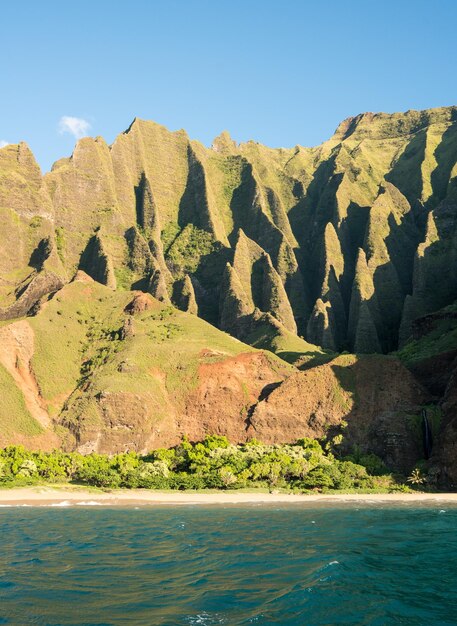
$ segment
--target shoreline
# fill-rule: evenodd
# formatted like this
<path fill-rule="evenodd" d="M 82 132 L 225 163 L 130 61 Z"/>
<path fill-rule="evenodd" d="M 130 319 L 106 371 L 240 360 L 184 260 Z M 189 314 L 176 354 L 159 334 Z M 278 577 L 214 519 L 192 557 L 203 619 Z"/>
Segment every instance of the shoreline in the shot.
<path fill-rule="evenodd" d="M 0 507 L 31 506 L 91 506 L 95 505 L 110 506 L 182 505 L 251 504 L 327 504 L 362 503 L 433 504 L 452 503 L 457 504 L 457 493 L 414 493 L 370 494 L 356 493 L 314 494 L 308 495 L 300 494 L 224 491 L 216 492 L 162 491 L 133 489 L 129 490 L 116 490 L 105 492 L 82 488 L 64 489 L 43 486 L 18 488 L 0 489 Z"/>

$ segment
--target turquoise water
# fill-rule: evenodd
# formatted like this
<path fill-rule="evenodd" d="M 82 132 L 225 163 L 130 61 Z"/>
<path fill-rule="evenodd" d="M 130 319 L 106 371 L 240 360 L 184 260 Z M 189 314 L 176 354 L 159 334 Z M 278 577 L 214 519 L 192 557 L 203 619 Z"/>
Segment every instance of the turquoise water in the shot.
<path fill-rule="evenodd" d="M 271 624 L 308 626 L 350 624 L 377 625 L 455 625 L 457 621 L 457 508 L 437 507 L 325 506 L 315 508 L 250 506 L 205 507 L 199 506 L 124 508 L 0 508 L 0 624 L 77 625 L 114 625 Z"/>

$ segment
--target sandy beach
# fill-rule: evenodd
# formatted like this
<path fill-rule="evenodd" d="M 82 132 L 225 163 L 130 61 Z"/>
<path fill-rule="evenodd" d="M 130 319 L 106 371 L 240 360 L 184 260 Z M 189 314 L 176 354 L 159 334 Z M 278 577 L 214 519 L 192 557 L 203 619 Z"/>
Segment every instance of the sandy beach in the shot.
<path fill-rule="evenodd" d="M 69 489 L 47 487 L 43 486 L 0 490 L 0 506 L 70 506 L 74 505 L 85 506 L 95 505 L 114 506 L 133 506 L 171 504 L 175 505 L 198 504 L 206 505 L 219 504 L 273 504 L 278 503 L 289 504 L 344 503 L 358 502 L 363 503 L 399 503 L 410 504 L 427 503 L 432 504 L 457 503 L 457 493 L 409 493 L 381 494 L 323 494 L 301 495 L 278 493 L 224 491 L 216 492 L 192 492 L 140 490 L 116 490 L 105 492 L 81 488 Z"/>

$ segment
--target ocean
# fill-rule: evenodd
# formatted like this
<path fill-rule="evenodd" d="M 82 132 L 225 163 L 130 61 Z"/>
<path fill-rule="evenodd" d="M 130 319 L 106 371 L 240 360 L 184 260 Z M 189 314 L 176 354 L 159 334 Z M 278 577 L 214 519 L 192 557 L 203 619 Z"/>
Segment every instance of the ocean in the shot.
<path fill-rule="evenodd" d="M 457 621 L 457 508 L 451 506 L 353 503 L 345 505 L 249 505 L 106 507 L 6 507 L 0 509 L 0 624 L 61 626 L 158 625 L 269 624 L 307 626 L 328 625 L 455 625 Z"/>

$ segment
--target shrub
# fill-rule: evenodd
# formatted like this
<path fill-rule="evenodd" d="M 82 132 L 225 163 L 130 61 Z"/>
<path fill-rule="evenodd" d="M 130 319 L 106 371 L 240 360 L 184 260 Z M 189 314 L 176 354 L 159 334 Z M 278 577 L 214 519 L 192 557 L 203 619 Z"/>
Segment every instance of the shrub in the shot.
<path fill-rule="evenodd" d="M 293 444 L 263 444 L 255 440 L 239 445 L 232 445 L 225 437 L 214 435 L 205 437 L 202 442 L 192 443 L 185 437 L 178 446 L 170 449 L 158 449 L 144 456 L 131 452 L 109 456 L 95 453 L 85 456 L 80 454 L 55 451 L 48 453 L 27 451 L 23 446 L 9 446 L 0 451 L 0 483 L 32 484 L 38 482 L 73 481 L 104 488 L 188 489 L 257 487 L 278 486 L 304 490 L 315 489 L 374 489 L 390 490 L 397 486 L 379 458 L 372 454 L 363 454 L 356 449 L 354 454 L 342 461 L 338 460 L 316 440 L 304 438 Z M 424 477 L 414 474 L 410 479 L 411 484 L 420 484 L 416 481 Z"/>
<path fill-rule="evenodd" d="M 388 470 L 381 458 L 373 453 L 362 453 L 359 447 L 355 447 L 354 452 L 350 455 L 346 456 L 344 460 L 353 462 L 366 468 L 369 475 L 376 476 L 380 476 L 386 474 Z"/>

